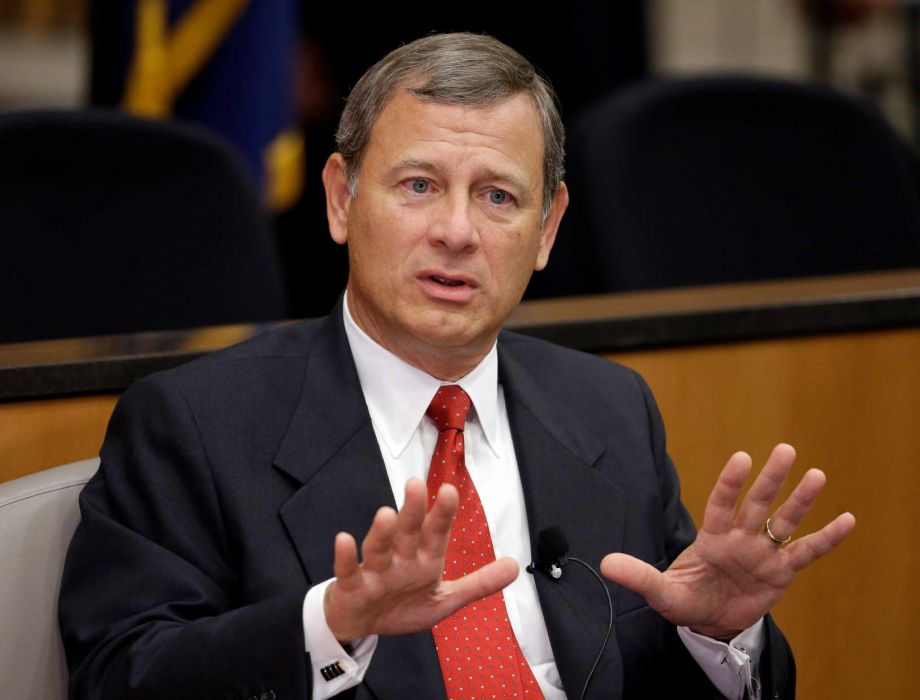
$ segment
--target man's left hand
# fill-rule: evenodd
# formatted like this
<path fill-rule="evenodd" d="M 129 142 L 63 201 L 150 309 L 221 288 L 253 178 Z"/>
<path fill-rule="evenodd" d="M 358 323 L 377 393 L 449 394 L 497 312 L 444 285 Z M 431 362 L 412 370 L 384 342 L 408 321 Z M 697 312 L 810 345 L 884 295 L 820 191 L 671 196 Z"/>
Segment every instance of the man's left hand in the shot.
<path fill-rule="evenodd" d="M 767 534 L 764 524 L 769 517 L 770 532 L 777 541 L 790 537 L 813 505 L 825 483 L 825 474 L 816 468 L 808 470 L 791 494 L 770 517 L 770 509 L 794 462 L 796 452 L 790 445 L 781 444 L 776 447 L 735 513 L 736 504 L 752 465 L 752 459 L 742 451 L 733 455 L 721 473 L 707 503 L 702 527 L 695 540 L 663 573 L 643 561 L 622 553 L 608 554 L 601 563 L 601 572 L 610 579 L 644 596 L 651 607 L 675 625 L 687 626 L 697 633 L 724 640 L 732 638 L 764 616 L 780 599 L 798 572 L 831 551 L 850 534 L 855 525 L 855 517 L 844 512 L 820 530 L 799 538 L 783 548 Z"/>

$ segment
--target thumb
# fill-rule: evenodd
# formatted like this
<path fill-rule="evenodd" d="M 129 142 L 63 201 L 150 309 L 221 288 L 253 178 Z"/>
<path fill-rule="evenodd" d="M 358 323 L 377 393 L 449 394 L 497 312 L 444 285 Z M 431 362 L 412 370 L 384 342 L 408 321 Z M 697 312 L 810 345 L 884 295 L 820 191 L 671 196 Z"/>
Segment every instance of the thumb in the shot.
<path fill-rule="evenodd" d="M 444 616 L 448 615 L 466 604 L 493 594 L 503 589 L 516 579 L 520 571 L 518 563 L 510 557 L 503 557 L 474 572 L 454 580 L 443 582 L 443 589 L 446 593 L 443 600 L 445 611 Z"/>
<path fill-rule="evenodd" d="M 609 579 L 643 596 L 652 608 L 660 612 L 666 608 L 665 593 L 665 579 L 663 574 L 653 566 L 641 560 L 629 555 L 621 553 L 613 553 L 606 556 L 601 562 L 600 569 L 602 574 Z"/>

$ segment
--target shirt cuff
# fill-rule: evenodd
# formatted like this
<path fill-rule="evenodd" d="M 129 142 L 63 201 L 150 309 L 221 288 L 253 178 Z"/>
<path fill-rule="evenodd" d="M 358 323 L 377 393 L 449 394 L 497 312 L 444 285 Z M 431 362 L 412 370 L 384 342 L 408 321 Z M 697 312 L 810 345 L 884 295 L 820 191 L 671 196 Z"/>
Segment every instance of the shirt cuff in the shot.
<path fill-rule="evenodd" d="M 350 654 L 337 640 L 327 625 L 324 610 L 324 596 L 326 588 L 336 579 L 330 579 L 308 589 L 304 602 L 302 612 L 305 642 L 305 651 L 309 654 L 312 671 L 312 700 L 324 700 L 361 683 L 363 679 L 377 645 L 378 637 L 373 635 L 351 642 Z"/>
<path fill-rule="evenodd" d="M 724 697 L 734 700 L 741 700 L 746 695 L 754 700 L 760 699 L 759 661 L 765 643 L 763 627 L 764 621 L 762 617 L 753 625 L 739 634 L 728 643 L 695 633 L 686 627 L 677 627 L 678 634 L 687 649 L 713 684 Z"/>

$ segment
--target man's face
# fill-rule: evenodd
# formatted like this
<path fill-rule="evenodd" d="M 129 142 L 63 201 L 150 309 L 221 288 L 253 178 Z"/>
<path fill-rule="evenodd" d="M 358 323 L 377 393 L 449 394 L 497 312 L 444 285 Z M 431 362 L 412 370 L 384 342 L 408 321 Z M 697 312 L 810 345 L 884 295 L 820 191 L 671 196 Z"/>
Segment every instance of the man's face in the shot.
<path fill-rule="evenodd" d="M 519 302 L 533 270 L 544 268 L 568 197 L 563 184 L 545 224 L 542 220 L 543 128 L 532 98 L 523 94 L 486 108 L 436 104 L 415 99 L 406 90 L 399 90 L 383 110 L 373 129 L 358 175 L 357 196 L 350 198 L 345 187 L 344 161 L 335 153 L 324 171 L 331 231 L 335 241 L 348 244 L 350 267 L 348 304 L 358 324 L 380 344 L 411 363 L 433 373 L 456 373 L 450 369 L 437 369 L 436 364 L 476 363 L 489 350 L 503 322 Z"/>

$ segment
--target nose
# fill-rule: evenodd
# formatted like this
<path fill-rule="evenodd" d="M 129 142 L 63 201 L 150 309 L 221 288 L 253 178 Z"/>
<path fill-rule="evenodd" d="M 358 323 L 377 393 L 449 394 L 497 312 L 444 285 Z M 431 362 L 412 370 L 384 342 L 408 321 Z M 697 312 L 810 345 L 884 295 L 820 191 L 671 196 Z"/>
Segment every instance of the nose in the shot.
<path fill-rule="evenodd" d="M 478 247 L 479 237 L 475 222 L 473 218 L 473 204 L 468 197 L 459 195 L 444 197 L 441 201 L 433 221 L 429 224 L 429 238 L 432 245 L 446 248 L 453 252 L 471 252 Z"/>

